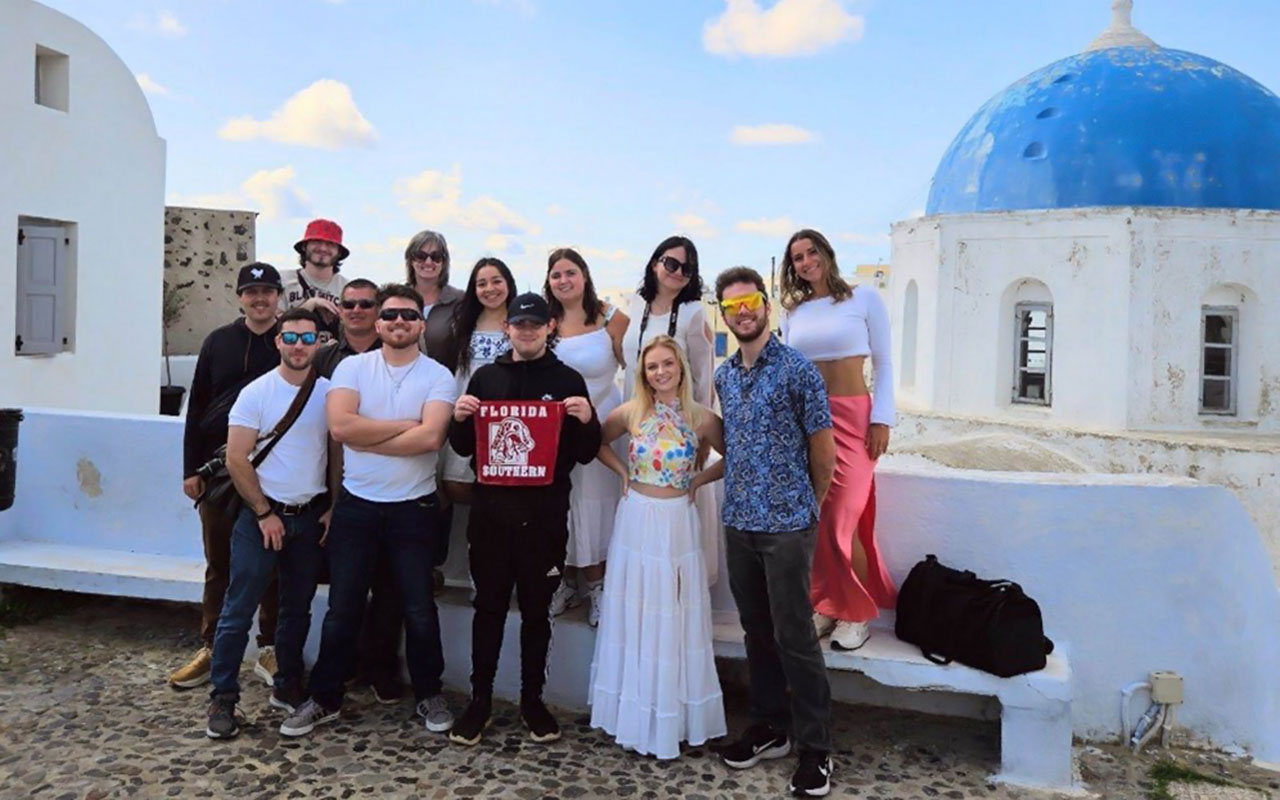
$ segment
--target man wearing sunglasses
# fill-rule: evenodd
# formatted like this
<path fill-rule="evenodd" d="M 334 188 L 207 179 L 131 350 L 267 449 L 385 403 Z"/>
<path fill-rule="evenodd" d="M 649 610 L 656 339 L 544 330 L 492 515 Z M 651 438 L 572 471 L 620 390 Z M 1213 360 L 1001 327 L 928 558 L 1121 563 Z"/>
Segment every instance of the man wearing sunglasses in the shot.
<path fill-rule="evenodd" d="M 387 548 L 383 547 L 378 552 L 370 601 L 366 609 L 359 638 L 355 685 L 369 684 L 377 703 L 394 704 L 403 696 L 399 651 L 403 621 Z M 378 313 L 376 300 L 378 288 L 373 282 L 363 278 L 355 278 L 344 286 L 339 304 L 342 327 L 338 340 L 322 349 L 316 361 L 318 373 L 325 377 L 331 377 L 338 364 L 346 358 L 380 348 L 382 343 L 375 328 Z"/>
<path fill-rule="evenodd" d="M 372 281 L 362 278 L 357 278 L 350 281 L 343 287 L 340 300 L 337 305 L 341 323 L 340 333 L 336 341 L 322 348 L 316 358 L 316 369 L 321 376 L 330 378 L 339 363 L 348 356 L 360 354 L 382 346 L 375 327 L 378 312 L 376 299 L 378 288 Z"/>
<path fill-rule="evenodd" d="M 750 678 L 752 724 L 742 737 L 722 750 L 722 760 L 732 768 L 743 769 L 790 754 L 794 742 L 800 757 L 789 788 L 799 796 L 824 796 L 830 791 L 830 691 L 825 664 L 812 620 L 810 581 L 819 507 L 831 484 L 836 454 L 826 388 L 818 369 L 799 352 L 781 343 L 769 330 L 769 302 L 762 276 L 747 267 L 735 267 L 717 276 L 716 296 L 724 320 L 740 346 L 716 371 L 715 382 L 723 413 L 725 444 L 725 502 L 722 510 L 730 584 L 743 626 Z"/>
<path fill-rule="evenodd" d="M 184 430 L 183 491 L 194 502 L 206 489 L 206 467 L 216 450 L 227 443 L 229 411 L 245 385 L 276 368 L 281 358 L 276 344 L 278 296 L 282 290 L 280 275 L 273 265 L 255 261 L 240 268 L 235 289 L 242 315 L 233 322 L 213 330 L 203 342 L 194 371 Z M 206 564 L 202 600 L 201 648 L 190 662 L 171 673 L 168 682 L 177 689 L 195 688 L 210 680 L 211 657 L 219 616 L 229 581 L 231 536 L 235 521 L 213 503 L 198 504 Z M 258 655 L 254 673 L 270 685 L 277 667 L 273 647 L 276 624 L 276 593 L 273 586 L 263 598 L 259 620 Z"/>
<path fill-rule="evenodd" d="M 310 611 L 321 563 L 321 542 L 332 509 L 330 499 L 338 481 L 336 471 L 326 469 L 330 444 L 324 406 L 328 380 L 318 376 L 299 414 L 256 469 L 251 460 L 268 435 L 287 414 L 310 376 L 318 348 L 319 319 L 308 309 L 290 309 L 281 316 L 275 342 L 280 355 L 280 366 L 246 385 L 230 410 L 226 456 L 227 468 L 244 503 L 232 531 L 229 584 L 218 621 L 212 656 L 212 697 L 208 708 L 206 734 L 211 738 L 231 738 L 239 732 L 234 710 L 240 698 L 238 675 L 254 613 L 276 570 L 279 575 L 279 616 L 275 636 L 277 670 L 269 705 L 291 711 L 302 702 L 303 648 L 310 626 Z"/>
<path fill-rule="evenodd" d="M 378 317 L 375 325 L 382 347 L 344 359 L 334 371 L 326 404 L 330 433 L 343 447 L 343 478 L 326 545 L 330 569 L 329 605 L 323 624 L 319 656 L 310 676 L 310 698 L 282 723 L 280 731 L 284 736 L 301 736 L 338 717 L 343 699 L 343 684 L 354 666 L 357 641 L 380 547 L 387 551 L 394 583 L 402 601 L 408 666 L 418 711 L 429 731 L 442 732 L 452 727 L 453 717 L 441 692 L 444 665 L 438 616 L 430 580 L 434 548 L 437 544 L 436 454 L 444 442 L 457 393 L 454 375 L 417 349 L 423 326 L 421 295 L 404 284 L 388 284 L 378 292 Z"/>

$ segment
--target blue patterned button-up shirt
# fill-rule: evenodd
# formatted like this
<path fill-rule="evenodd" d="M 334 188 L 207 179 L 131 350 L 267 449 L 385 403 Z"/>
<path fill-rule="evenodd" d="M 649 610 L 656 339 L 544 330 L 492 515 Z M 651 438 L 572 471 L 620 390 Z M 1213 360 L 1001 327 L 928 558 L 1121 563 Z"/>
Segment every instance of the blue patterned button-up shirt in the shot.
<path fill-rule="evenodd" d="M 750 369 L 744 368 L 740 352 L 727 359 L 716 371 L 715 382 L 723 413 L 725 444 L 725 501 L 721 512 L 724 525 L 756 532 L 784 532 L 804 529 L 816 523 L 819 512 L 809 473 L 808 440 L 812 434 L 833 426 L 825 385 L 816 367 L 796 350 L 783 344 L 772 334 Z"/>

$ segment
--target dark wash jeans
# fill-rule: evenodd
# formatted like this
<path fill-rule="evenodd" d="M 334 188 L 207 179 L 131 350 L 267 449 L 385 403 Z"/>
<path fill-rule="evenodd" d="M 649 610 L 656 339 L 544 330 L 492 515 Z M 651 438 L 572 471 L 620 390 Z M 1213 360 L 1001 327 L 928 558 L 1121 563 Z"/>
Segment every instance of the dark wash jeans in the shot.
<path fill-rule="evenodd" d="M 323 532 L 319 519 L 324 509 L 319 505 L 300 514 L 281 517 L 285 530 L 282 550 L 265 549 L 259 524 L 247 507 L 242 509 L 234 524 L 230 538 L 229 583 L 218 619 L 213 647 L 211 674 L 214 695 L 239 698 L 238 676 L 254 613 L 278 574 L 279 594 L 278 618 L 274 635 L 278 668 L 274 683 L 279 688 L 290 682 L 302 683 L 303 668 L 302 652 L 310 625 L 310 612 L 323 557 L 319 542 Z"/>
<path fill-rule="evenodd" d="M 827 671 L 813 623 L 810 590 L 812 562 L 816 536 L 815 527 L 782 533 L 744 531 L 725 525 L 727 565 L 731 590 L 737 605 L 744 632 L 750 679 L 750 713 L 753 721 L 767 723 L 783 732 L 789 730 L 799 751 L 830 752 L 829 724 L 831 711 L 831 697 Z M 791 690 L 790 709 L 787 704 L 787 687 Z"/>
<path fill-rule="evenodd" d="M 433 595 L 432 570 L 434 552 L 437 545 L 437 494 L 399 502 L 377 502 L 363 499 L 343 489 L 335 507 L 327 543 L 330 572 L 329 606 L 323 623 L 319 657 L 311 673 L 310 690 L 312 697 L 329 709 L 341 707 L 344 681 L 354 668 L 361 625 L 380 547 L 385 548 L 393 579 L 402 602 L 406 644 L 406 660 L 417 701 L 440 693 L 444 666 L 438 614 Z"/>

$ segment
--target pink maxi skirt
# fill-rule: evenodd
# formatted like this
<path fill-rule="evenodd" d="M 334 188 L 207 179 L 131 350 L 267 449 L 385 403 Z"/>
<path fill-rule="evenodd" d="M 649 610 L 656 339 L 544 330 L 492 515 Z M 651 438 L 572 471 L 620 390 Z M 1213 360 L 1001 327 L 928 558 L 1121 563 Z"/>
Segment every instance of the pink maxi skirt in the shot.
<path fill-rule="evenodd" d="M 884 565 L 875 540 L 875 519 L 874 462 L 866 450 L 866 436 L 870 425 L 871 396 L 830 396 L 829 401 L 833 419 L 837 461 L 831 487 L 821 507 L 812 568 L 811 600 L 815 611 L 836 619 L 859 622 L 876 618 L 879 608 L 892 609 L 896 601 L 896 590 Z M 855 536 L 865 555 L 868 576 L 865 585 L 854 572 L 852 558 Z"/>

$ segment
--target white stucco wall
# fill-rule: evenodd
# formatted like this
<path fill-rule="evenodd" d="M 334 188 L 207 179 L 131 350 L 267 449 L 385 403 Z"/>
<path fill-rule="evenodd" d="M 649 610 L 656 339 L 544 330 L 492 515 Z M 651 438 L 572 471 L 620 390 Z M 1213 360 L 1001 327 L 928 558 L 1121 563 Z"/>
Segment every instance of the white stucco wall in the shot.
<path fill-rule="evenodd" d="M 162 283 L 165 144 L 157 135 L 148 104 L 131 71 L 101 39 L 73 19 L 29 0 L 5 0 L 0 6 L 0 155 L 4 177 L 0 182 L 0 384 L 0 406 L 44 406 L 155 414 L 159 407 L 155 362 L 161 350 L 161 287 Z M 73 222 L 73 351 L 50 356 L 15 356 L 17 227 L 20 216 Z M 62 111 L 35 104 L 33 88 L 37 45 L 69 56 L 69 109 Z"/>
<path fill-rule="evenodd" d="M 1104 473 L 1141 473 L 1190 478 L 1232 490 L 1250 516 L 1268 553 L 1274 577 L 1280 586 L 1280 508 L 1275 499 L 1280 496 L 1280 438 L 1242 433 L 1225 433 L 1212 437 L 1202 434 L 1139 432 L 1108 433 L 993 418 L 979 418 L 905 409 L 893 434 L 893 451 L 995 432 L 1010 434 L 1037 441 L 1087 466 L 1089 470 Z"/>
<path fill-rule="evenodd" d="M 1109 738 L 1118 732 L 1119 689 L 1157 669 L 1173 669 L 1185 676 L 1187 701 L 1177 716 L 1193 739 L 1218 746 L 1244 749 L 1264 761 L 1280 761 L 1280 682 L 1280 598 L 1258 535 L 1239 502 L 1226 490 L 1181 478 L 1085 475 L 1065 476 L 883 467 L 878 473 L 878 533 L 891 574 L 900 584 L 913 563 L 934 552 L 947 564 L 1018 581 L 1041 605 L 1048 634 L 1069 657 L 1073 676 L 1073 728 L 1082 738 Z M 30 540 L 199 560 L 201 552 L 198 519 L 180 490 L 181 421 L 169 418 L 31 410 L 21 428 L 16 505 L 0 515 L 0 553 L 7 541 Z M 592 636 L 581 630 L 572 637 L 557 637 L 554 658 L 551 680 L 560 702 L 574 703 L 586 693 L 582 670 L 590 661 Z M 465 683 L 465 656 L 448 644 L 445 656 L 457 684 Z M 466 637 L 465 620 L 455 619 L 449 634 Z M 513 661 L 514 624 L 508 627 L 507 663 Z"/>
<path fill-rule="evenodd" d="M 929 411 L 1104 430 L 1225 431 L 1235 430 L 1280 431 L 1280 351 L 1265 344 L 1280 339 L 1280 275 L 1270 268 L 1280 256 L 1280 213 L 1270 212 L 1116 208 L 933 216 L 894 224 L 890 307 L 899 359 L 908 336 L 903 328 L 906 289 L 913 280 L 919 289 L 915 387 L 899 384 L 904 402 Z M 1231 298 L 1243 298 L 1239 372 L 1240 411 L 1234 418 L 1199 414 L 1201 306 Z M 1053 300 L 1052 405 L 1048 407 L 1012 403 L 1014 303 L 1030 281 L 1044 285 Z"/>

